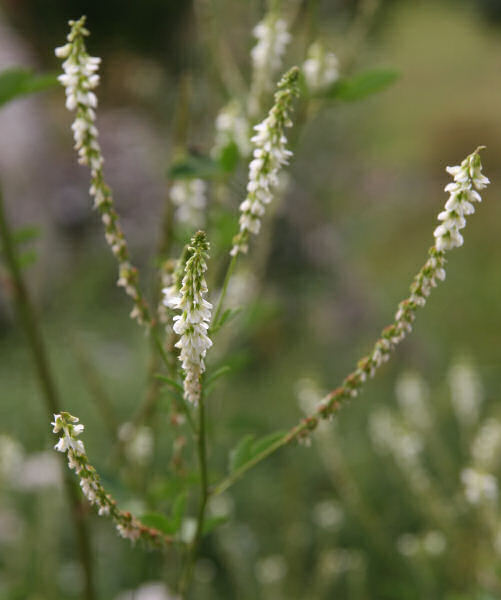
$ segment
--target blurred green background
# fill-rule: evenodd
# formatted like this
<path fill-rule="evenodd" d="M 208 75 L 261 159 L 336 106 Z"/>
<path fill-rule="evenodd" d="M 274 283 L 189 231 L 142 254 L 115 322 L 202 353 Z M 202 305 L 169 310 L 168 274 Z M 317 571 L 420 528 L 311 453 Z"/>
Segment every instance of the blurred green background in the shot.
<path fill-rule="evenodd" d="M 307 40 L 319 37 L 339 56 L 342 75 L 376 67 L 395 68 L 401 76 L 384 92 L 353 103 L 329 102 L 291 134 L 295 147 L 288 188 L 267 229 L 238 268 L 255 293 L 215 346 L 208 364 L 230 363 L 233 372 L 214 391 L 209 406 L 211 476 L 214 481 L 226 473 L 229 450 L 247 433 L 262 435 L 294 425 L 311 403 L 337 385 L 370 348 L 425 259 L 437 215 L 445 201 L 446 165 L 456 164 L 482 143 L 485 172 L 492 182 L 466 230 L 464 247 L 450 254 L 446 279 L 419 314 L 412 335 L 358 398 L 331 425 L 313 437 L 312 447 L 288 447 L 258 467 L 210 507 L 229 521 L 205 538 L 195 575 L 194 599 L 408 599 L 487 600 L 501 597 L 501 527 L 496 497 L 469 502 L 462 481 L 465 469 L 479 461 L 477 448 L 483 431 L 493 455 L 479 470 L 497 478 L 501 470 L 485 425 L 498 426 L 501 358 L 500 191 L 501 161 L 501 1 L 395 0 L 381 3 L 370 22 L 359 24 L 366 1 L 282 2 L 281 12 L 292 21 L 292 39 L 283 67 L 303 62 Z M 168 396 L 163 394 L 144 449 L 117 468 L 115 427 L 129 420 L 145 394 L 150 346 L 142 331 L 128 317 L 129 301 L 115 285 L 115 267 L 90 204 L 86 170 L 76 164 L 62 88 L 11 103 L 0 109 L 0 178 L 9 215 L 14 227 L 37 226 L 41 235 L 31 245 L 37 259 L 24 271 L 42 323 L 65 409 L 85 422 L 88 455 L 122 506 L 139 514 L 168 507 L 178 484 L 167 473 L 179 433 L 169 422 Z M 264 2 L 227 0 L 120 2 L 2 0 L 0 16 L 0 67 L 29 66 L 41 72 L 60 70 L 52 48 L 63 43 L 69 19 L 88 14 L 90 54 L 103 57 L 98 120 L 108 179 L 145 289 L 152 289 L 155 260 L 168 194 L 168 167 L 187 149 L 208 155 L 213 142 L 215 116 L 228 98 L 235 67 L 248 82 L 252 28 L 267 11 Z M 0 599 L 68 599 L 82 597 L 82 579 L 49 432 L 49 422 L 24 337 L 13 315 L 7 271 L 1 270 L 0 303 Z M 169 592 L 179 567 L 174 558 L 132 548 L 89 509 L 98 598 L 160 600 L 175 597 Z M 236 218 L 218 217 L 212 222 L 213 248 L 209 284 L 218 285 L 245 186 L 246 168 L 243 163 L 229 183 L 225 206 Z M 404 407 L 417 404 L 426 424 L 414 421 Z M 192 476 L 194 467 L 188 444 L 182 476 Z M 175 258 L 183 240 L 181 234 L 171 249 Z"/>

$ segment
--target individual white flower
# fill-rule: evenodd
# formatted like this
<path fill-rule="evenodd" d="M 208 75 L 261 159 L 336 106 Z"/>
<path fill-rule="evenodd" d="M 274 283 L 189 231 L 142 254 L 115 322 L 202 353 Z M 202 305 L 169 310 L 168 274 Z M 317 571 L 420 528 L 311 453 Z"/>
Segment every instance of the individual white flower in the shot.
<path fill-rule="evenodd" d="M 205 181 L 197 178 L 193 179 L 184 179 L 175 181 L 170 190 L 169 197 L 176 208 L 175 215 L 175 219 L 180 223 L 186 224 L 192 228 L 197 228 L 203 226 L 205 219 L 205 211 L 207 204 L 206 194 L 207 192 L 207 185 Z"/>
<path fill-rule="evenodd" d="M 194 235 L 188 248 L 189 257 L 186 262 L 184 275 L 179 293 L 179 300 L 176 304 L 176 309 L 181 310 L 182 314 L 175 316 L 173 330 L 181 337 L 175 346 L 180 349 L 180 359 L 184 373 L 184 384 L 185 398 L 193 403 L 197 403 L 200 397 L 201 389 L 200 377 L 205 370 L 204 358 L 208 349 L 213 345 L 207 334 L 210 321 L 212 305 L 205 298 L 208 290 L 204 275 L 207 268 L 206 263 L 208 256 L 209 245 L 204 232 L 200 231 Z"/>
<path fill-rule="evenodd" d="M 461 476 L 461 480 L 464 486 L 464 491 L 466 499 L 472 504 L 479 504 L 485 502 L 496 502 L 498 495 L 498 483 L 496 477 L 489 473 L 470 468 L 462 469 Z"/>
<path fill-rule="evenodd" d="M 448 184 L 444 190 L 450 194 L 444 210 L 437 217 L 443 223 L 434 230 L 436 250 L 443 251 L 463 245 L 463 238 L 459 231 L 466 226 L 465 216 L 475 213 L 473 202 L 481 202 L 481 197 L 477 190 L 483 189 L 490 183 L 488 178 L 482 174 L 482 166 L 478 149 L 463 160 L 460 166 L 447 167 L 447 172 L 453 176 L 454 182 Z"/>
<path fill-rule="evenodd" d="M 289 115 L 293 98 L 297 93 L 297 82 L 299 70 L 295 67 L 284 75 L 278 85 L 278 90 L 275 95 L 275 102 L 268 115 L 263 121 L 254 127 L 256 134 L 251 139 L 254 145 L 253 158 L 249 165 L 249 175 L 247 187 L 247 196 L 240 206 L 241 213 L 240 220 L 240 232 L 235 238 L 231 252 L 232 256 L 247 252 L 249 234 L 258 234 L 260 230 L 261 218 L 264 214 L 266 205 L 272 201 L 274 192 L 280 183 L 278 175 L 281 167 L 287 164 L 292 153 L 286 148 L 285 128 L 292 125 Z"/>
<path fill-rule="evenodd" d="M 329 87 L 339 79 L 339 62 L 335 54 L 327 51 L 318 41 L 310 46 L 307 54 L 307 58 L 303 64 L 302 68 L 308 88 L 313 92 L 319 92 Z"/>
<path fill-rule="evenodd" d="M 248 157 L 251 151 L 250 134 L 250 126 L 248 121 L 243 112 L 241 105 L 237 102 L 233 100 L 222 108 L 216 118 L 215 125 L 216 130 L 215 143 L 211 153 L 215 158 L 219 158 L 226 148 L 233 144 L 237 147 L 239 154 L 244 158 Z"/>

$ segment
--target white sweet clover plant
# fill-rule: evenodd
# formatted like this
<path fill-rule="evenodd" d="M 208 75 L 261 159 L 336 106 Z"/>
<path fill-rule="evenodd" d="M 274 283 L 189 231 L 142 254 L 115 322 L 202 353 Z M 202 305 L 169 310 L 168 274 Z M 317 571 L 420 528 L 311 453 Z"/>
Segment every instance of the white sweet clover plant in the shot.
<path fill-rule="evenodd" d="M 219 494 L 232 485 L 250 468 L 280 448 L 294 441 L 306 441 L 322 420 L 328 420 L 339 410 L 345 401 L 357 395 L 368 377 L 372 377 L 411 330 L 417 309 L 424 305 L 433 287 L 445 278 L 445 253 L 464 242 L 459 230 L 465 227 L 467 216 L 474 212 L 473 203 L 481 200 L 479 192 L 490 182 L 482 173 L 479 147 L 458 166 L 446 168 L 455 180 L 445 188 L 450 196 L 438 217 L 441 223 L 434 232 L 435 245 L 430 248 L 428 259 L 414 279 L 409 297 L 399 304 L 393 323 L 384 329 L 369 354 L 358 362 L 356 369 L 318 403 L 312 413 L 217 485 L 209 487 L 205 431 L 204 400 L 205 357 L 220 323 L 218 319 L 232 270 L 228 270 L 211 328 L 212 307 L 205 278 L 209 248 L 206 234 L 200 230 L 194 234 L 178 262 L 169 261 L 160 274 L 163 284 L 162 310 L 157 316 L 177 338 L 174 347 L 181 365 L 182 387 L 175 381 L 176 373 L 163 348 L 162 352 L 174 389 L 180 388 L 187 419 L 192 427 L 198 450 L 201 489 L 199 514 L 194 535 L 188 541 L 188 564 L 184 580 L 189 582 L 196 553 L 204 528 L 205 510 L 209 496 Z M 83 39 L 89 34 L 83 18 L 70 22 L 71 30 L 65 45 L 55 51 L 57 56 L 65 59 L 60 80 L 66 89 L 68 111 L 77 111 L 73 129 L 79 161 L 91 170 L 91 195 L 104 223 L 106 238 L 119 264 L 119 285 L 123 286 L 134 302 L 132 316 L 151 328 L 153 320 L 138 286 L 137 271 L 131 266 L 127 245 L 114 210 L 111 193 L 104 180 L 103 163 L 95 122 L 97 101 L 94 91 L 99 81 L 97 70 L 100 59 L 88 56 Z M 237 145 L 243 157 L 253 148 L 249 169 L 246 197 L 240 205 L 239 232 L 235 237 L 230 252 L 233 266 L 238 255 L 248 252 L 250 235 L 258 235 L 266 207 L 274 198 L 281 169 L 287 165 L 292 153 L 287 147 L 286 129 L 292 125 L 290 117 L 294 98 L 298 95 L 299 68 L 293 67 L 280 79 L 272 107 L 264 120 L 254 127 L 255 133 L 249 141 L 244 133 L 249 127 L 238 109 L 232 108 L 220 114 L 214 155 L 230 141 Z M 131 514 L 119 510 L 113 498 L 105 491 L 95 470 L 89 462 L 80 436 L 84 427 L 75 416 L 62 412 L 54 416 L 54 433 L 61 435 L 55 449 L 67 454 L 69 467 L 79 476 L 83 493 L 100 514 L 113 520 L 120 535 L 134 541 L 142 539 L 157 546 L 164 546 L 172 541 L 171 537 L 147 526 Z M 255 103 L 269 87 L 270 78 L 281 66 L 285 50 L 290 38 L 284 21 L 272 14 L 258 25 L 254 32 L 258 42 L 252 51 L 254 75 L 249 98 Z M 314 90 L 330 86 L 338 77 L 337 58 L 316 45 L 312 47 L 304 66 L 306 84 Z M 172 188 L 171 197 L 178 209 L 178 220 L 197 226 L 191 208 L 204 209 L 205 182 L 195 179 L 182 189 Z M 464 484 L 471 487 L 472 474 L 467 471 L 463 476 Z M 199 417 L 198 426 L 194 425 L 194 412 Z"/>

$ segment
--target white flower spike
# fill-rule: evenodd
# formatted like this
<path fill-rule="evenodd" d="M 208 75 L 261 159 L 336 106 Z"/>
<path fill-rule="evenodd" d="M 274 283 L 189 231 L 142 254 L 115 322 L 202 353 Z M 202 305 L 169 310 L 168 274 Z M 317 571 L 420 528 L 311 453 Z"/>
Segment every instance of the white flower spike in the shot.
<path fill-rule="evenodd" d="M 204 231 L 199 231 L 193 237 L 187 251 L 183 281 L 177 297 L 170 289 L 163 291 L 166 295 L 166 303 L 169 307 L 181 310 L 182 314 L 174 316 L 174 332 L 181 336 L 175 346 L 180 349 L 180 359 L 184 373 L 184 391 L 186 400 L 194 404 L 198 403 L 201 392 L 201 385 L 200 378 L 205 369 L 204 359 L 208 350 L 213 344 L 207 334 L 210 322 L 212 305 L 205 298 L 208 290 L 204 275 L 207 268 L 206 261 L 208 257 L 209 246 Z"/>
<path fill-rule="evenodd" d="M 279 172 L 282 166 L 287 165 L 289 159 L 292 154 L 286 147 L 285 128 L 292 125 L 289 115 L 293 98 L 298 94 L 297 83 L 300 70 L 295 66 L 283 76 L 278 85 L 278 90 L 275 95 L 275 102 L 268 115 L 263 121 L 254 127 L 257 133 L 251 140 L 254 144 L 253 159 L 249 165 L 249 178 L 247 188 L 247 197 L 241 204 L 240 229 L 239 234 L 234 238 L 231 256 L 247 252 L 249 234 L 258 234 L 260 230 L 261 218 L 265 212 L 265 206 L 272 201 L 274 189 L 279 185 Z"/>
<path fill-rule="evenodd" d="M 481 202 L 481 197 L 478 191 L 482 190 L 490 183 L 489 179 L 482 174 L 482 167 L 479 152 L 483 147 L 479 147 L 462 162 L 460 166 L 447 167 L 447 172 L 453 176 L 454 180 L 445 187 L 445 191 L 451 194 L 445 205 L 445 210 L 438 215 L 438 219 L 442 222 L 434 231 L 437 251 L 446 251 L 463 244 L 463 238 L 459 230 L 464 228 L 466 224 L 466 216 L 475 213 L 474 202 Z"/>

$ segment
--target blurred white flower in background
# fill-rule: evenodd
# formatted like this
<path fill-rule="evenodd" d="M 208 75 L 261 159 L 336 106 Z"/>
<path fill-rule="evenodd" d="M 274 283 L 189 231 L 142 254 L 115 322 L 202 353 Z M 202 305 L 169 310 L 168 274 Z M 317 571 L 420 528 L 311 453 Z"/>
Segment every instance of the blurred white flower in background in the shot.
<path fill-rule="evenodd" d="M 310 47 L 307 54 L 307 58 L 303 65 L 302 69 L 309 89 L 313 92 L 319 92 L 329 87 L 339 79 L 339 62 L 335 54 L 326 50 L 321 43 L 315 42 Z"/>
<path fill-rule="evenodd" d="M 405 419 L 408 423 L 421 429 L 427 429 L 431 423 L 431 417 L 426 402 L 429 392 L 426 384 L 422 377 L 416 373 L 407 371 L 403 373 L 398 378 L 395 386 L 395 390 L 398 403 Z"/>
<path fill-rule="evenodd" d="M 195 178 L 193 179 L 184 179 L 176 180 L 170 189 L 169 196 L 172 202 L 176 208 L 175 213 L 175 218 L 178 222 L 196 229 L 204 226 L 205 222 L 205 211 L 207 204 L 207 186 L 206 182 L 200 179 Z"/>
<path fill-rule="evenodd" d="M 489 418 L 482 424 L 473 440 L 471 450 L 473 459 L 476 464 L 488 470 L 495 469 L 499 463 L 501 452 L 501 423 L 497 420 L 493 418 Z"/>
<path fill-rule="evenodd" d="M 459 359 L 453 364 L 449 370 L 448 377 L 451 396 L 451 402 L 458 421 L 464 426 L 470 426 L 475 424 L 478 420 L 480 408 L 482 403 L 483 395 L 482 385 L 477 373 L 473 366 L 466 359 Z"/>
<path fill-rule="evenodd" d="M 24 451 L 22 445 L 16 439 L 9 435 L 5 434 L 0 434 L 0 482 L 11 482 L 18 472 L 23 461 L 24 455 Z"/>
<path fill-rule="evenodd" d="M 121 593 L 115 597 L 115 600 L 180 600 L 179 596 L 172 594 L 164 583 L 152 581 L 144 583 L 135 590 L 126 591 Z"/>
<path fill-rule="evenodd" d="M 475 505 L 487 502 L 493 502 L 497 501 L 498 495 L 498 485 L 496 477 L 489 473 L 480 471 L 473 468 L 466 468 L 461 471 L 461 480 L 464 486 L 464 493 L 466 498 L 470 503 Z"/>
<path fill-rule="evenodd" d="M 344 519 L 344 513 L 340 504 L 331 500 L 325 500 L 316 504 L 313 509 L 313 518 L 316 524 L 320 527 L 331 531 L 337 529 Z"/>
<path fill-rule="evenodd" d="M 255 570 L 256 578 L 261 584 L 266 585 L 277 583 L 285 578 L 287 571 L 287 564 L 285 559 L 282 555 L 276 554 L 259 559 L 256 563 Z"/>

